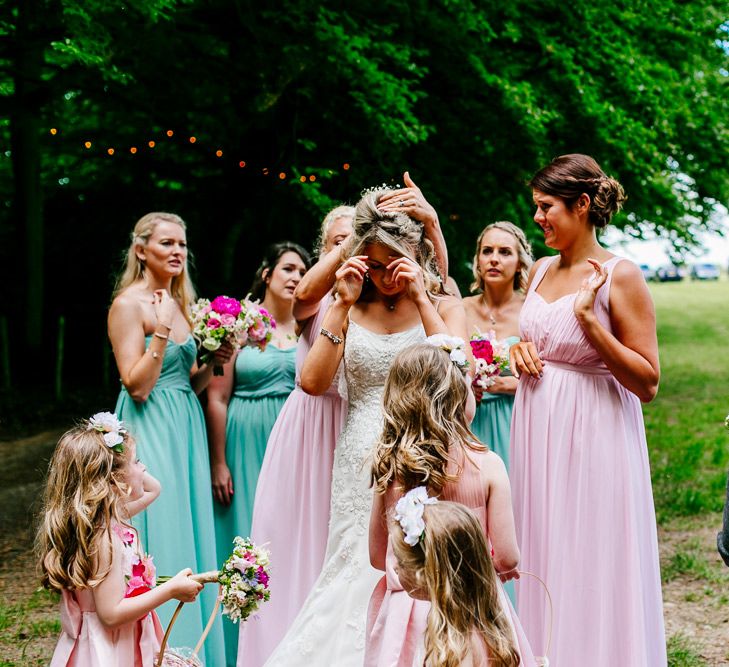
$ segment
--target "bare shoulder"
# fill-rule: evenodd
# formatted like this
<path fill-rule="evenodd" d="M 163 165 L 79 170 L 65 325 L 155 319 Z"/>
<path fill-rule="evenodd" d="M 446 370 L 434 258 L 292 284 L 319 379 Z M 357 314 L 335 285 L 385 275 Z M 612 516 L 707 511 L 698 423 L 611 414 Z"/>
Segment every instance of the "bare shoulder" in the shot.
<path fill-rule="evenodd" d="M 613 272 L 612 283 L 620 287 L 635 288 L 636 284 L 645 284 L 645 280 L 639 267 L 632 261 L 624 258 L 620 258 L 613 268 Z"/>
<path fill-rule="evenodd" d="M 470 314 L 478 311 L 478 305 L 481 300 L 481 295 L 473 295 L 473 296 L 462 297 L 462 304 L 466 312 Z"/>
<path fill-rule="evenodd" d="M 439 296 L 439 306 L 438 310 L 442 313 L 458 308 L 459 309 L 464 307 L 463 301 L 459 298 L 454 296 L 449 295 Z"/>
<path fill-rule="evenodd" d="M 111 305 L 111 310 L 119 311 L 128 314 L 134 312 L 142 313 L 142 304 L 138 290 L 137 291 L 133 285 L 123 291 L 114 298 Z"/>

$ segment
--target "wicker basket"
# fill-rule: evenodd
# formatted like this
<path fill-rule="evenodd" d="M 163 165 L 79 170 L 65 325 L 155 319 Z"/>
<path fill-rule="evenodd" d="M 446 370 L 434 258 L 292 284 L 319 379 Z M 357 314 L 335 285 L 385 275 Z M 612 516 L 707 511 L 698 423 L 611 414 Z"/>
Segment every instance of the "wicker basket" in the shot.
<path fill-rule="evenodd" d="M 171 631 L 182 609 L 184 602 L 179 603 L 168 625 L 162 641 L 156 663 L 156 667 L 202 667 L 202 663 L 197 656 L 214 622 L 220 606 L 220 599 L 218 599 L 209 618 L 205 628 L 199 640 L 194 649 L 184 648 L 178 649 L 168 648 L 167 645 Z M 219 574 L 218 570 L 190 575 L 190 578 L 202 584 L 217 583 Z"/>

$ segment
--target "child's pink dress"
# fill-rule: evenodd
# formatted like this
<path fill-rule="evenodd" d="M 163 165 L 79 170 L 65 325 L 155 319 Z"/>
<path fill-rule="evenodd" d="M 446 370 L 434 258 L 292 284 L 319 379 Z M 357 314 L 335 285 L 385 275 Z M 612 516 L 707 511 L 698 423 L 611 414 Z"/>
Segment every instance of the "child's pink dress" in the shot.
<path fill-rule="evenodd" d="M 63 590 L 60 607 L 62 632 L 49 667 L 153 667 L 164 634 L 154 610 L 135 622 L 123 625 L 113 630 L 105 628 L 97 616 L 91 589 Z M 114 557 L 122 557 L 126 584 L 126 598 L 142 594 L 155 585 L 155 570 L 150 557 L 142 554 L 138 547 L 136 533 L 122 526 L 114 525 Z"/>
<path fill-rule="evenodd" d="M 371 597 L 368 611 L 367 640 L 364 667 L 422 667 L 423 643 L 430 603 L 412 598 L 402 589 L 394 568 L 396 561 L 391 544 L 388 539 L 385 575 L 378 583 Z M 489 452 L 468 452 L 468 458 L 461 463 L 463 469 L 456 482 L 447 484 L 439 495 L 439 499 L 457 502 L 469 507 L 478 517 L 486 535 L 487 531 L 486 482 L 484 471 Z M 518 618 L 500 582 L 497 582 L 500 603 L 510 622 L 521 658 L 521 667 L 534 667 L 536 663 L 529 643 L 522 629 Z M 401 494 L 391 486 L 385 497 L 385 507 L 389 516 Z M 452 463 L 449 468 L 449 474 L 457 474 L 458 468 Z"/>

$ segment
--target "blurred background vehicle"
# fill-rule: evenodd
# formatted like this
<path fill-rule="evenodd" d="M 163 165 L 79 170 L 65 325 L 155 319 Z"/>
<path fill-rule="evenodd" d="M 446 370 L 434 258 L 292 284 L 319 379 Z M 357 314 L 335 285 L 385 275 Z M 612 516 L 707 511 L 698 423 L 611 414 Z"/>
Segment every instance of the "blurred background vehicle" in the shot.
<path fill-rule="evenodd" d="M 678 267 L 672 264 L 668 264 L 658 268 L 656 272 L 656 279 L 661 282 L 672 281 L 680 281 L 684 279 Z"/>
<path fill-rule="evenodd" d="M 640 264 L 639 267 L 646 281 L 651 281 L 656 279 L 656 270 L 651 268 L 648 264 Z"/>
<path fill-rule="evenodd" d="M 720 276 L 720 269 L 716 264 L 710 263 L 702 263 L 698 264 L 694 264 L 691 268 L 690 275 L 693 280 L 718 280 Z"/>

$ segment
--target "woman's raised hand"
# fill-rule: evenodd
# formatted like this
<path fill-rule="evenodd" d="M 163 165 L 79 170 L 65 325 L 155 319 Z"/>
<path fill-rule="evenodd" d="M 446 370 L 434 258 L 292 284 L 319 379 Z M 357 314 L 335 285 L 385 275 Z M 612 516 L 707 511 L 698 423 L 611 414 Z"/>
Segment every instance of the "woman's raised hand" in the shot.
<path fill-rule="evenodd" d="M 407 257 L 402 256 L 392 260 L 385 269 L 392 272 L 392 280 L 400 286 L 404 286 L 407 290 L 408 295 L 411 300 L 416 301 L 420 298 L 427 297 L 422 268 L 414 261 Z"/>
<path fill-rule="evenodd" d="M 339 298 L 343 304 L 350 306 L 356 302 L 362 291 L 365 276 L 369 268 L 366 262 L 367 256 L 354 256 L 347 259 L 335 273 L 336 281 L 336 291 Z"/>
<path fill-rule="evenodd" d="M 166 328 L 171 329 L 174 318 L 178 310 L 177 302 L 170 296 L 166 289 L 158 289 L 153 292 L 153 305 L 158 324 L 160 324 Z"/>
<path fill-rule="evenodd" d="M 608 275 L 607 269 L 601 263 L 589 257 L 587 261 L 593 266 L 594 272 L 591 276 L 583 281 L 574 301 L 574 312 L 578 320 L 582 320 L 589 317 L 594 314 L 593 307 L 598 291 L 606 282 Z"/>
<path fill-rule="evenodd" d="M 511 346 L 510 351 L 510 367 L 514 376 L 518 378 L 523 372 L 533 377 L 541 377 L 544 363 L 540 358 L 535 345 L 530 341 L 521 341 Z"/>
<path fill-rule="evenodd" d="M 389 192 L 381 197 L 377 206 L 380 211 L 393 213 L 398 212 L 404 213 L 413 219 L 426 224 L 437 221 L 438 217 L 434 207 L 427 201 L 422 192 L 410 177 L 408 172 L 404 172 L 404 178 L 405 188 L 400 189 Z"/>

